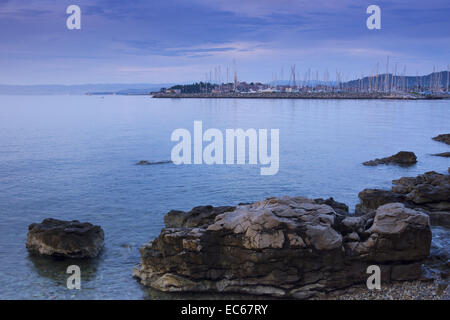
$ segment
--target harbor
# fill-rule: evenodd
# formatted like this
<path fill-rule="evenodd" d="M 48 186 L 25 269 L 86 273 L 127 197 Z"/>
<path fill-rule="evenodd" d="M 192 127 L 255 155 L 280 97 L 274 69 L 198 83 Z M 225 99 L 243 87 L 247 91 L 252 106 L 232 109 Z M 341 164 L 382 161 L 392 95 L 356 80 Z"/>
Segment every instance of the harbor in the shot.
<path fill-rule="evenodd" d="M 450 95 L 440 94 L 402 94 L 398 93 L 394 94 L 389 94 L 377 92 L 248 92 L 232 92 L 224 93 L 217 92 L 219 93 L 152 93 L 153 98 L 198 98 L 233 99 L 378 99 L 401 100 L 422 100 L 435 99 L 449 99 Z"/>
<path fill-rule="evenodd" d="M 407 76 L 405 67 L 403 73 L 398 73 L 396 64 L 392 72 L 378 73 L 379 65 L 378 63 L 375 71 L 372 75 L 356 77 L 351 80 L 345 80 L 341 72 L 336 72 L 336 80 L 330 80 L 329 73 L 325 72 L 321 78 L 317 70 L 314 78 L 310 69 L 305 73 L 303 80 L 300 80 L 300 74 L 297 70 L 295 65 L 292 65 L 289 80 L 284 80 L 282 75 L 279 80 L 275 75 L 272 81 L 266 82 L 253 82 L 239 81 L 236 69 L 234 71 L 234 82 L 229 82 L 228 67 L 225 79 L 222 75 L 220 66 L 214 69 L 214 78 L 211 71 L 205 82 L 201 81 L 189 84 L 180 84 L 149 93 L 155 98 L 236 98 L 243 99 L 247 98 L 268 99 L 375 99 L 408 100 L 450 99 L 449 89 L 450 79 L 450 65 L 446 71 L 438 71 L 435 67 L 432 73 L 425 75 Z M 389 57 L 386 59 L 386 71 L 389 71 Z"/>

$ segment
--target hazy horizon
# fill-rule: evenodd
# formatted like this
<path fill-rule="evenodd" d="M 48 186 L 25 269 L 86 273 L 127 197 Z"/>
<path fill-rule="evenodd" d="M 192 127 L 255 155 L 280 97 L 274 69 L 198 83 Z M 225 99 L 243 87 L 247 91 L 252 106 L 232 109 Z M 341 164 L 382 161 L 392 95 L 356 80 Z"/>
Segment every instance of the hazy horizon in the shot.
<path fill-rule="evenodd" d="M 185 81 L 166 83 L 147 83 L 143 82 L 139 83 L 133 82 L 122 82 L 88 83 L 70 83 L 66 84 L 56 83 L 47 83 L 25 84 L 18 84 L 0 83 L 0 87 L 42 87 L 46 86 L 63 87 L 77 87 L 100 86 L 129 86 L 133 88 L 149 86 L 169 86 L 190 84 L 198 82 L 205 82 L 205 80 L 194 80 L 190 81 Z M 244 79 L 240 79 L 239 81 L 248 83 L 253 82 L 257 82 L 266 84 L 273 83 L 284 84 L 288 85 L 291 81 L 288 79 L 279 79 L 268 81 L 262 81 L 258 80 L 252 81 L 247 81 Z M 336 83 L 335 79 L 331 79 L 327 82 L 320 78 L 317 82 L 315 78 L 307 81 L 301 79 L 297 79 L 297 83 Z M 446 70 L 437 70 L 434 72 L 423 74 L 410 75 L 406 74 L 406 78 L 422 77 L 426 77 L 434 74 L 450 72 Z M 346 79 L 345 82 L 349 82 L 361 79 L 361 76 L 350 79 Z M 380 77 L 385 76 L 386 72 L 381 72 L 377 75 Z M 404 76 L 400 72 L 395 76 L 400 77 Z M 364 74 L 362 78 L 373 76 Z M 390 71 L 389 75 L 394 75 Z M 445 79 L 441 79 L 445 84 Z M 221 83 L 226 83 L 226 81 L 222 81 Z M 228 83 L 232 83 L 231 79 Z M 214 83 L 214 79 L 213 81 L 210 83 Z"/>

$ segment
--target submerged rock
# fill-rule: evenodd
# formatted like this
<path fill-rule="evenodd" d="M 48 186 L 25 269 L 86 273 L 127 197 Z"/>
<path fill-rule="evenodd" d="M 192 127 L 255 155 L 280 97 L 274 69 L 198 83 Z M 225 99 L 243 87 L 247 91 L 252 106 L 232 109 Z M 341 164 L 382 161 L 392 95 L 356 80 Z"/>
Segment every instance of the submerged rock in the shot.
<path fill-rule="evenodd" d="M 446 157 L 450 157 L 450 152 L 442 152 L 444 153 L 440 153 L 432 154 L 433 156 Z"/>
<path fill-rule="evenodd" d="M 450 145 L 450 134 L 441 134 L 437 136 L 432 138 L 433 140 L 445 143 L 449 145 Z"/>
<path fill-rule="evenodd" d="M 151 165 L 168 164 L 173 162 L 171 160 L 159 161 L 152 161 L 142 160 L 138 162 L 137 161 L 136 165 Z"/>
<path fill-rule="evenodd" d="M 412 152 L 405 151 L 401 151 L 396 154 L 392 156 L 379 159 L 371 160 L 363 163 L 363 165 L 368 166 L 376 166 L 380 164 L 389 164 L 408 165 L 412 165 L 416 163 L 417 163 L 417 159 L 416 155 Z"/>
<path fill-rule="evenodd" d="M 66 221 L 48 218 L 39 223 L 34 223 L 29 225 L 26 246 L 29 251 L 43 255 L 72 258 L 89 258 L 96 257 L 100 252 L 104 244 L 104 232 L 100 226 L 96 226 L 86 222 L 82 223 L 76 220 L 70 221 Z"/>
<path fill-rule="evenodd" d="M 417 279 L 421 273 L 420 262 L 429 255 L 431 236 L 428 216 L 418 211 L 410 209 L 399 203 L 382 206 L 377 211 L 359 217 L 338 214 L 331 206 L 302 197 L 270 198 L 253 204 L 239 205 L 231 210 L 208 207 L 207 213 L 208 219 L 190 219 L 189 215 L 197 210 L 182 214 L 183 222 L 172 220 L 179 214 L 169 213 L 171 217 L 166 220 L 169 224 L 154 241 L 141 246 L 141 265 L 133 270 L 133 275 L 143 284 L 162 291 L 173 292 L 229 292 L 297 298 L 307 298 L 366 281 L 368 276 L 366 272 L 369 265 L 378 264 L 382 271 L 382 281 Z"/>
<path fill-rule="evenodd" d="M 356 207 L 357 214 L 364 214 L 375 210 L 381 205 L 394 202 L 399 202 L 403 203 L 408 207 L 417 209 L 426 213 L 430 216 L 432 224 L 443 226 L 448 228 L 450 225 L 449 215 L 450 211 L 450 174 L 440 174 L 432 171 L 415 177 L 405 177 L 392 181 L 393 185 L 392 190 L 370 189 L 365 189 L 359 193 L 360 203 Z"/>

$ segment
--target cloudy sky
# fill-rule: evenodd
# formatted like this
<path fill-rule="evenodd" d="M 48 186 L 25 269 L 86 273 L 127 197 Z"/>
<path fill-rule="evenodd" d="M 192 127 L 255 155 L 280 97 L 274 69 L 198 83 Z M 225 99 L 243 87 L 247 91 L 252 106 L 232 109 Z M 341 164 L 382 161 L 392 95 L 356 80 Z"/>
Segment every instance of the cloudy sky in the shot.
<path fill-rule="evenodd" d="M 337 69 L 348 79 L 375 72 L 378 61 L 381 71 L 385 71 L 386 57 L 390 56 L 392 68 L 397 64 L 397 71 L 413 75 L 432 72 L 434 66 L 445 70 L 450 62 L 450 0 L 351 1 L 343 0 L 101 0 L 0 0 L 0 84 L 13 84 L 148 83 L 204 81 L 206 75 L 220 67 L 222 79 L 226 80 L 227 65 L 230 79 L 235 64 L 239 80 L 268 82 L 275 78 L 289 78 L 289 67 L 294 64 L 301 77 L 310 68 L 315 75 L 317 69 L 321 78 L 326 71 L 334 79 Z M 81 7 L 81 30 L 68 30 L 66 26 L 66 8 L 73 3 Z M 368 30 L 366 26 L 366 9 L 371 3 L 381 7 L 381 30 Z"/>

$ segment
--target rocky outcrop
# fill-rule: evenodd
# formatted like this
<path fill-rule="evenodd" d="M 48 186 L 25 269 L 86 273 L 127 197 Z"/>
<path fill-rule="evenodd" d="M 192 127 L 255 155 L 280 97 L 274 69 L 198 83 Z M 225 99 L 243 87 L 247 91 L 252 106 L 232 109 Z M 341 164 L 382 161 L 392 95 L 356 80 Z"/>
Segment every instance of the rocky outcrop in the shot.
<path fill-rule="evenodd" d="M 26 246 L 30 252 L 57 257 L 78 258 L 89 258 L 96 257 L 100 252 L 104 244 L 104 232 L 100 226 L 96 226 L 86 222 L 82 223 L 76 220 L 72 221 L 64 221 L 50 218 L 44 220 L 40 223 L 34 223 L 29 225 Z"/>
<path fill-rule="evenodd" d="M 385 205 L 372 212 L 362 216 L 340 215 L 329 205 L 301 197 L 282 197 L 230 208 L 197 207 L 188 213 L 170 212 L 166 217 L 166 226 L 155 240 L 141 246 L 141 264 L 133 270 L 133 275 L 143 284 L 162 291 L 173 292 L 229 292 L 297 298 L 307 298 L 367 281 L 367 267 L 374 264 L 379 265 L 382 271 L 382 281 L 417 279 L 421 273 L 420 262 L 429 255 L 431 236 L 428 216 L 420 211 L 410 209 L 399 203 Z M 204 217 L 200 219 L 189 218 L 191 214 Z"/>
<path fill-rule="evenodd" d="M 363 165 L 368 166 L 376 166 L 380 164 L 395 164 L 407 166 L 410 165 L 417 163 L 417 159 L 416 155 L 412 152 L 405 151 L 401 151 L 396 154 L 392 156 L 379 159 L 371 160 L 363 163 Z"/>
<path fill-rule="evenodd" d="M 400 179 L 392 181 L 393 185 L 392 190 L 366 189 L 359 193 L 360 203 L 356 207 L 357 214 L 364 214 L 375 210 L 381 205 L 394 202 L 404 203 L 408 207 L 418 209 L 429 214 L 432 224 L 450 227 L 450 222 L 449 218 L 450 210 L 450 174 L 440 174 L 433 171 L 414 177 L 404 177 Z"/>
<path fill-rule="evenodd" d="M 441 134 L 437 136 L 432 138 L 433 140 L 445 143 L 449 145 L 450 145 L 450 134 Z"/>

